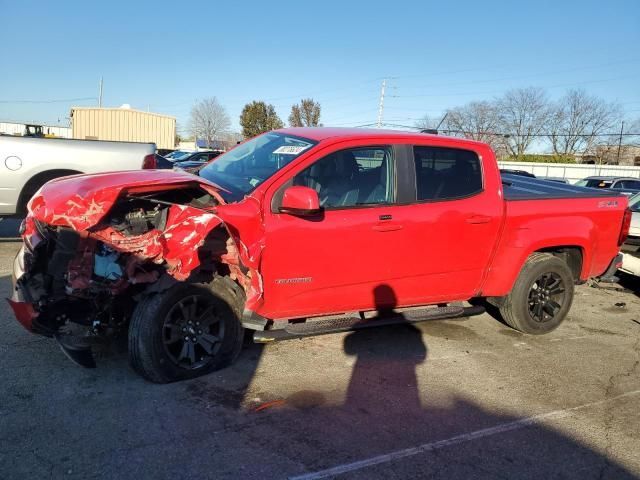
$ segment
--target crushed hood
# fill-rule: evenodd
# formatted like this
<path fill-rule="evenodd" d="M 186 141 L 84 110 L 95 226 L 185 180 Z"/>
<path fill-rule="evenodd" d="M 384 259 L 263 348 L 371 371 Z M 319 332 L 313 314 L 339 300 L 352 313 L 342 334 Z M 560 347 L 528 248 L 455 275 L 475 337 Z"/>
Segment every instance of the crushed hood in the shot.
<path fill-rule="evenodd" d="M 29 211 L 34 218 L 50 225 L 70 227 L 77 231 L 84 231 L 96 225 L 108 212 L 123 192 L 140 193 L 166 190 L 188 186 L 198 187 L 213 196 L 219 204 L 225 204 L 219 193 L 223 189 L 204 179 L 185 172 L 179 172 L 168 170 L 139 170 L 86 175 L 76 175 L 57 179 L 47 182 L 33 197 L 29 203 Z"/>

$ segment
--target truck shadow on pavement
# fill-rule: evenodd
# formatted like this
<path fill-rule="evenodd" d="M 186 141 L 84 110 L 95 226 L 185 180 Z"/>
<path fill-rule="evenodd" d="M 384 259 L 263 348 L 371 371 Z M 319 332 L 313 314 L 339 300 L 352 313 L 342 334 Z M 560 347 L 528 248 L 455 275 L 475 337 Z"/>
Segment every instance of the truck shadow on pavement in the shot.
<path fill-rule="evenodd" d="M 548 427 L 508 415 L 493 413 L 471 399 L 459 397 L 436 400 L 439 392 L 426 392 L 417 375 L 417 368 L 424 369 L 428 361 L 428 349 L 421 330 L 409 322 L 399 325 L 353 331 L 343 338 L 343 352 L 355 360 L 344 396 L 336 400 L 334 391 L 301 389 L 292 393 L 284 386 L 280 395 L 276 386 L 265 390 L 266 381 L 253 376 L 257 368 L 243 368 L 244 372 L 250 374 L 232 395 L 221 395 L 219 388 L 203 377 L 186 387 L 191 400 L 227 398 L 238 400 L 225 405 L 235 411 L 235 417 L 247 422 L 254 439 L 261 438 L 268 446 L 268 450 L 304 465 L 295 475 L 311 474 L 311 478 L 330 478 L 344 474 L 349 478 L 551 478 L 639 478 L 605 456 Z M 379 315 L 385 315 L 395 308 L 395 295 L 388 285 L 379 285 L 374 292 Z M 251 362 L 259 361 L 264 352 L 263 345 L 254 345 L 249 349 Z M 252 403 L 251 398 L 256 394 L 263 398 L 261 404 Z M 253 382 L 260 384 L 257 392 L 250 387 Z M 308 362 L 301 361 L 300 368 L 308 367 Z M 270 373 L 259 371 L 258 377 Z M 396 459 L 393 452 L 400 452 Z"/>
<path fill-rule="evenodd" d="M 2 388 L 0 427 L 7 442 L 0 450 L 0 478 L 33 478 L 43 476 L 74 478 L 282 478 L 319 472 L 323 475 L 309 478 L 375 478 L 602 478 L 621 479 L 638 477 L 602 454 L 552 428 L 535 423 L 519 425 L 520 418 L 484 408 L 471 390 L 464 396 L 428 390 L 429 372 L 439 366 L 429 364 L 429 350 L 421 330 L 410 323 L 356 331 L 343 336 L 342 352 L 354 360 L 348 383 L 315 381 L 316 377 L 340 378 L 333 363 L 326 365 L 302 342 L 273 345 L 247 345 L 236 365 L 202 378 L 169 385 L 153 385 L 136 376 L 126 365 L 126 353 L 112 355 L 91 371 L 75 367 L 54 349 L 7 364 L 21 365 L 20 371 L 3 370 L 0 381 L 13 389 Z M 276 369 L 261 368 L 261 363 L 283 348 L 308 356 L 291 363 L 281 362 Z M 394 295 L 388 286 L 378 286 L 375 294 L 381 316 L 393 308 Z M 314 344 L 328 355 L 340 356 L 329 341 Z M 11 290 L 10 277 L 0 277 L 0 293 L 4 296 Z M 3 348 L 6 356 L 22 355 L 20 348 Z M 457 378 L 451 378 L 452 392 L 464 391 Z M 60 447 L 55 446 L 60 430 L 67 432 Z M 38 435 L 23 435 L 37 425 Z M 31 387 L 28 378 L 41 379 Z M 515 423 L 515 428 L 496 428 Z M 340 465 L 349 467 L 325 471 Z M 22 331 L 18 339 L 27 339 Z"/>

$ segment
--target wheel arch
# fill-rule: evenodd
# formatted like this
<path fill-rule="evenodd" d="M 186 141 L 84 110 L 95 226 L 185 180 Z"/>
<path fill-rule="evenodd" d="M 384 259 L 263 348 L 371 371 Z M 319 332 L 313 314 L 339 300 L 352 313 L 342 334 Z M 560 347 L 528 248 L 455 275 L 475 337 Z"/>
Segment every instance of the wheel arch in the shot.
<path fill-rule="evenodd" d="M 507 295 L 512 289 L 518 277 L 529 257 L 535 253 L 550 253 L 566 262 L 571 270 L 575 283 L 581 283 L 587 280 L 591 258 L 589 254 L 588 239 L 582 238 L 574 238 L 572 239 L 549 239 L 548 241 L 532 244 L 527 248 L 507 247 L 495 261 L 490 270 L 486 283 L 478 296 L 491 297 L 501 297 Z"/>
<path fill-rule="evenodd" d="M 542 253 L 549 253 L 563 260 L 569 267 L 572 273 L 575 283 L 579 283 L 583 282 L 584 256 L 584 247 L 577 245 L 565 245 L 561 246 L 557 246 L 542 248 L 533 253 L 539 252 Z"/>
<path fill-rule="evenodd" d="M 47 182 L 54 179 L 70 175 L 82 174 L 83 172 L 71 169 L 52 169 L 39 172 L 35 174 L 25 183 L 20 192 L 16 206 L 16 212 L 18 215 L 22 215 L 26 214 L 26 207 L 28 202 L 35 193 Z"/>

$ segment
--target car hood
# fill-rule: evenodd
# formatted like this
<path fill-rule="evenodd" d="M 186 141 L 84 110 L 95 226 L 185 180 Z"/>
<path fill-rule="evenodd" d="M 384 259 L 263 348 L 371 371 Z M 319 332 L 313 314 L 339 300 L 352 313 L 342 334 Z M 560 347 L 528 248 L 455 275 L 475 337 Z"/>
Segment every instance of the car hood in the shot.
<path fill-rule="evenodd" d="M 188 186 L 198 187 L 213 196 L 219 204 L 225 204 L 219 192 L 225 190 L 204 179 L 185 172 L 166 170 L 139 170 L 64 177 L 47 182 L 31 199 L 28 206 L 30 214 L 33 218 L 51 225 L 70 227 L 77 231 L 83 231 L 97 224 L 111 208 L 116 200 L 124 193 L 144 193 Z"/>

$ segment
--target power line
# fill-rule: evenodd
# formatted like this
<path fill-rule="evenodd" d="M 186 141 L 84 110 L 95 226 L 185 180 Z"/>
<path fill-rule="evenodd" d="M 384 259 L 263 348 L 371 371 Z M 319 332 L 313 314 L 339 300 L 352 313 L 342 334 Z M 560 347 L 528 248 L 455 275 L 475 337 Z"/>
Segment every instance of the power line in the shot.
<path fill-rule="evenodd" d="M 489 83 L 512 80 L 518 80 L 559 74 L 568 73 L 595 68 L 600 68 L 606 66 L 623 63 L 631 63 L 640 61 L 640 59 L 631 59 L 633 60 L 628 60 L 604 63 L 606 64 L 577 67 L 566 69 L 558 69 L 535 73 L 506 77 L 469 81 L 453 83 L 430 85 L 426 85 L 418 87 L 404 87 L 407 88 L 435 88 L 468 85 L 474 85 L 480 83 Z"/>
<path fill-rule="evenodd" d="M 615 138 L 640 136 L 640 132 L 613 132 L 581 135 L 571 134 L 543 133 L 532 134 L 526 135 L 532 137 L 547 137 L 551 136 L 562 137 L 617 137 Z M 447 134 L 469 134 L 502 137 L 514 137 L 523 136 L 516 133 L 510 133 L 491 131 L 478 131 L 470 132 L 454 129 L 443 129 L 437 131 Z M 381 126 L 389 126 L 419 130 L 424 128 L 414 125 L 412 126 L 388 122 L 381 122 Z M 341 125 L 351 125 L 357 123 L 354 128 L 373 126 L 378 126 L 378 121 L 372 121 L 370 123 L 348 122 Z M 338 126 L 341 124 L 332 124 Z"/>
<path fill-rule="evenodd" d="M 472 133 L 478 135 L 498 136 L 507 137 L 517 137 L 521 136 L 536 137 L 547 137 L 551 136 L 558 137 L 579 137 L 583 138 L 590 137 L 605 137 L 609 136 L 618 137 L 623 137 L 640 136 L 640 132 L 636 133 L 626 132 L 615 132 L 591 134 L 571 134 L 549 133 L 521 134 L 515 133 L 493 132 L 488 131 L 484 132 L 467 132 L 460 130 L 446 129 L 441 131 L 444 133 L 454 133 L 463 134 Z"/>
<path fill-rule="evenodd" d="M 501 94 L 505 92 L 504 89 L 500 91 L 495 91 L 455 93 L 435 93 L 411 95 L 390 95 L 390 97 L 397 98 L 412 98 L 431 97 L 454 96 L 481 95 L 490 95 Z M 598 83 L 613 81 L 629 78 L 636 78 L 632 76 L 619 77 L 606 79 L 586 81 L 566 84 L 560 84 L 548 86 L 545 86 L 544 89 L 564 88 L 587 84 Z"/>
<path fill-rule="evenodd" d="M 95 101 L 97 97 L 82 97 L 80 98 L 63 99 L 47 100 L 0 100 L 0 104 L 38 104 L 61 103 L 67 103 L 79 101 L 86 101 L 91 100 Z"/>

